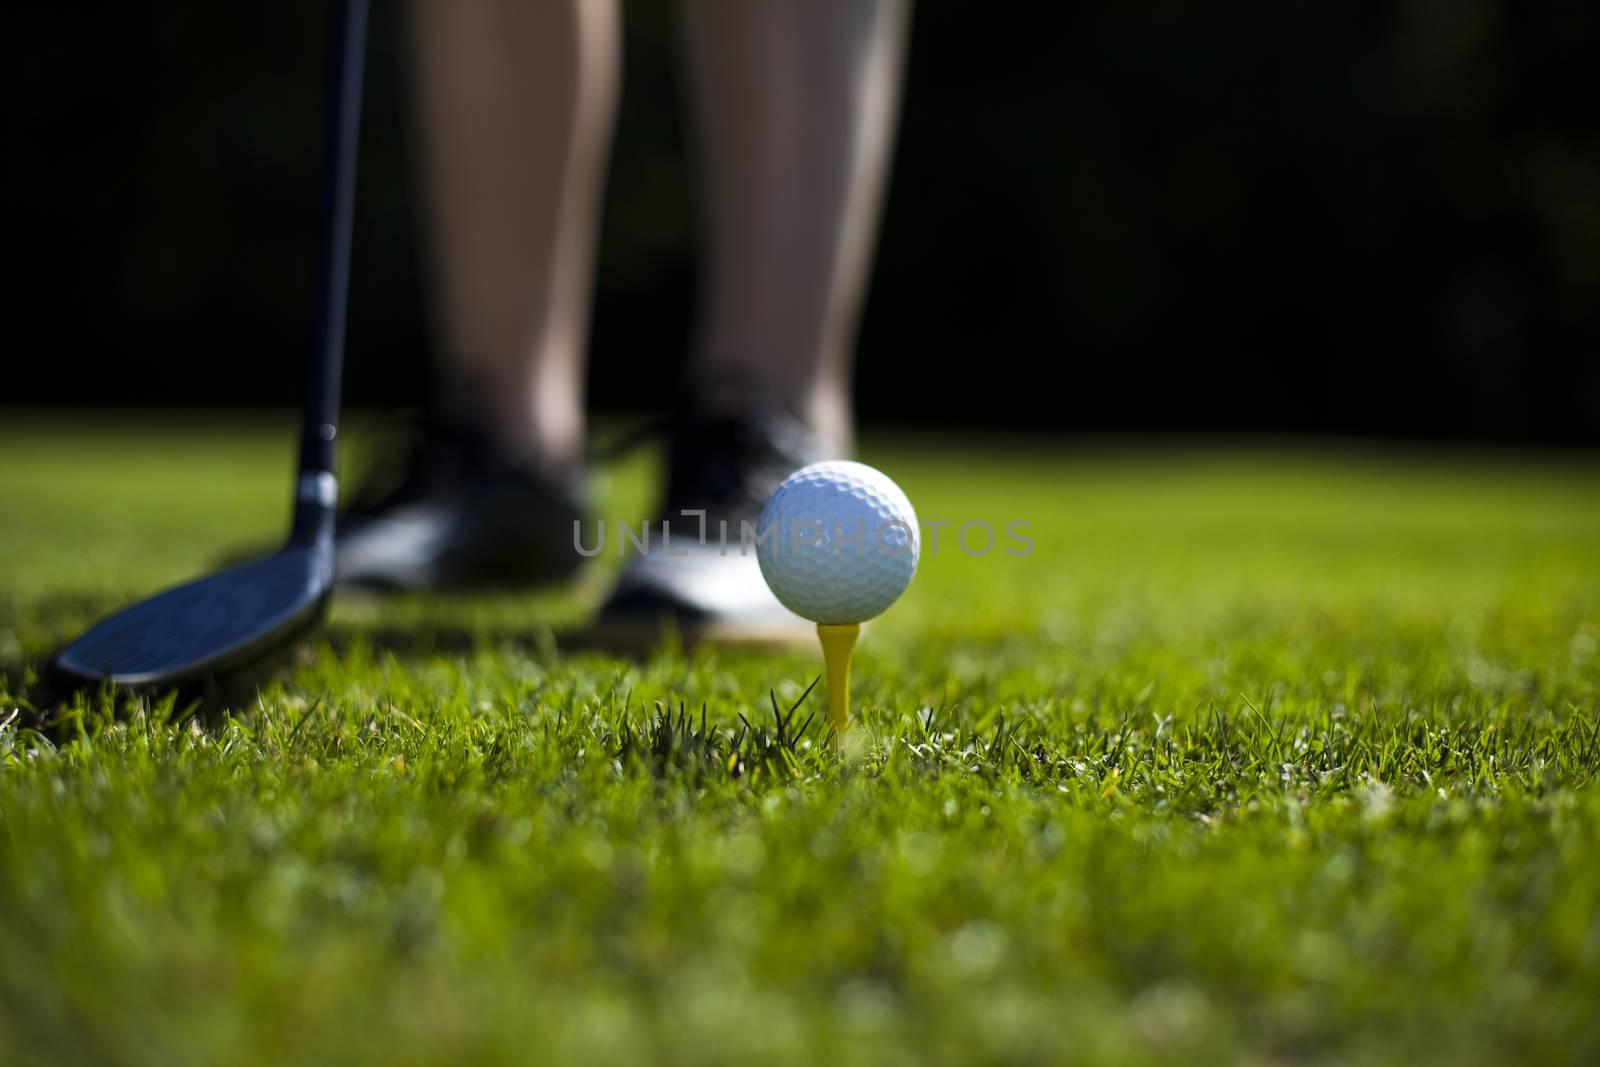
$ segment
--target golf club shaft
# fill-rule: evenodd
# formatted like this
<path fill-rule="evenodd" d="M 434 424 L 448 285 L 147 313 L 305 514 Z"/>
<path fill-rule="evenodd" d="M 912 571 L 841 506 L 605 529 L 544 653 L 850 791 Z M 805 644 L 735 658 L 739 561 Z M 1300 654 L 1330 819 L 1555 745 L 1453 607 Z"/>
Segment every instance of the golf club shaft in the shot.
<path fill-rule="evenodd" d="M 336 0 L 331 6 L 331 37 L 321 168 L 319 249 L 312 322 L 313 329 L 304 398 L 303 423 L 292 540 L 306 542 L 331 536 L 337 493 L 334 468 L 344 344 L 368 0 Z"/>

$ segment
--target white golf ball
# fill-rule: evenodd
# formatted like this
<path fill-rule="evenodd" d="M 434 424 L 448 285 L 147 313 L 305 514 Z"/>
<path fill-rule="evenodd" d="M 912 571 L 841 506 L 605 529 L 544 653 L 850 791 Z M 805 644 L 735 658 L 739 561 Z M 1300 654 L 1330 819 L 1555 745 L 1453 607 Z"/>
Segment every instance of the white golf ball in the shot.
<path fill-rule="evenodd" d="M 905 493 L 882 472 L 854 461 L 825 461 L 805 466 L 777 486 L 759 518 L 757 552 L 760 568 L 774 596 L 790 610 L 814 622 L 836 624 L 858 623 L 879 615 L 901 595 L 915 572 L 920 546 L 918 519 Z"/>

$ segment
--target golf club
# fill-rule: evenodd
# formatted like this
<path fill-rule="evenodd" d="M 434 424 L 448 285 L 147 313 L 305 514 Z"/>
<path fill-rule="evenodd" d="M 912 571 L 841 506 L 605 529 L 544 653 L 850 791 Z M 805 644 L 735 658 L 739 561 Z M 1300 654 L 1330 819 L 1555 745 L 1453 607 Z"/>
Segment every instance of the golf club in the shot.
<path fill-rule="evenodd" d="M 108 682 L 124 686 L 173 685 L 211 677 L 254 661 L 319 621 L 333 588 L 334 530 L 337 490 L 334 463 L 345 326 L 367 0 L 340 0 L 332 5 L 332 35 L 321 175 L 319 257 L 313 314 L 313 334 L 304 399 L 304 417 L 291 530 L 286 545 L 275 554 L 165 591 L 103 619 L 58 654 L 51 667 L 58 676 L 78 684 Z"/>

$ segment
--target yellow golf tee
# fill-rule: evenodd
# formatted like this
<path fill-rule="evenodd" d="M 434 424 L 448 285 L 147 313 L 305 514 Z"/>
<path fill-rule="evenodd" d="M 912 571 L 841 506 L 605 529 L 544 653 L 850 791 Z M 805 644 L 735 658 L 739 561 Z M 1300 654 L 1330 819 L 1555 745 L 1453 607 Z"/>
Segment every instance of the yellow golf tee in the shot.
<path fill-rule="evenodd" d="M 850 719 L 849 686 L 849 671 L 851 655 L 861 629 L 859 624 L 832 624 L 818 623 L 817 629 L 824 656 L 829 720 L 837 735 L 842 734 Z"/>

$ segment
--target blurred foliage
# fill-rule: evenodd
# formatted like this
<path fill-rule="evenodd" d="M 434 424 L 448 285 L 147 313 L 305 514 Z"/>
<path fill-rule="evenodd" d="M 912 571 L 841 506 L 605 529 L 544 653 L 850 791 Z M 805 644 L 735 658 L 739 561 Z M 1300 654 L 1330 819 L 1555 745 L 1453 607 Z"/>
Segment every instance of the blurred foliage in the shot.
<path fill-rule="evenodd" d="M 1596 442 L 1600 427 L 1600 129 L 1591 89 L 1600 18 L 1591 4 L 1497 0 L 1208 5 L 1100 2 L 997 12 L 929 3 L 917 10 L 900 150 L 862 346 L 860 409 L 870 421 L 1003 423 L 1062 428 L 1327 430 Z M 71 359 L 23 360 L 7 391 L 14 401 L 285 403 L 294 397 L 309 287 L 322 34 L 317 6 L 28 7 L 12 14 L 3 76 L 10 104 L 19 249 L 29 280 L 19 307 L 24 336 Z M 627 6 L 627 85 L 610 185 L 594 340 L 593 400 L 605 408 L 651 408 L 673 389 L 688 329 L 693 273 L 691 193 L 676 83 L 672 6 L 631 2 Z M 412 404 L 427 391 L 426 322 L 412 209 L 398 7 L 376 7 L 356 260 L 349 397 L 356 403 Z"/>

